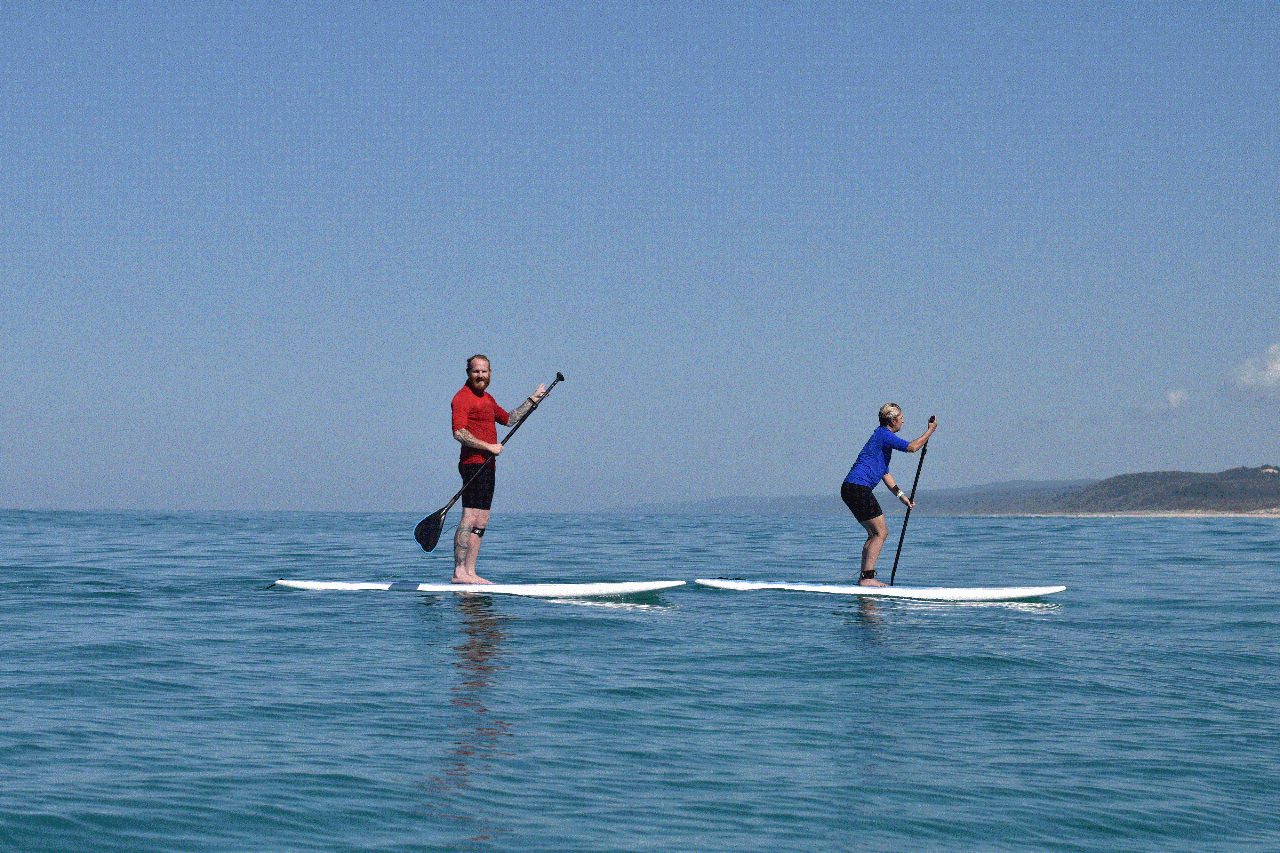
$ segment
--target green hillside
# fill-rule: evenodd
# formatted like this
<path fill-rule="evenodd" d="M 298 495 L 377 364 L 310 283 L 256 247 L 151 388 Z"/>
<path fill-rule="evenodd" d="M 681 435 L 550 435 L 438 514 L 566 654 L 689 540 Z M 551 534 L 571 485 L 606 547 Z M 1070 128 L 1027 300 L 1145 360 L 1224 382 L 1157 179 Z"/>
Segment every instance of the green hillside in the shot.
<path fill-rule="evenodd" d="M 1160 511 L 1247 512 L 1280 508 L 1280 473 L 1274 465 L 1256 468 L 1238 468 L 1218 473 L 1166 472 L 1127 474 L 1110 478 L 1062 495 L 1057 503 L 1060 512 L 1137 512 Z"/>

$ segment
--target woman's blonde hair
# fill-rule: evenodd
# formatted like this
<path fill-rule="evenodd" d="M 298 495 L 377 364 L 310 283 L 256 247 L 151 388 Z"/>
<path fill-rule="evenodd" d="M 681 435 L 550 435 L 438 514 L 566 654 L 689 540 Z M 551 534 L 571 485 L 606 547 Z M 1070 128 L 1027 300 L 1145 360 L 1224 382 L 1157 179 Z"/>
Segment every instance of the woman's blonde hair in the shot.
<path fill-rule="evenodd" d="M 881 426 L 888 426 L 892 420 L 902 414 L 901 408 L 895 403 L 886 403 L 878 410 L 879 422 Z"/>

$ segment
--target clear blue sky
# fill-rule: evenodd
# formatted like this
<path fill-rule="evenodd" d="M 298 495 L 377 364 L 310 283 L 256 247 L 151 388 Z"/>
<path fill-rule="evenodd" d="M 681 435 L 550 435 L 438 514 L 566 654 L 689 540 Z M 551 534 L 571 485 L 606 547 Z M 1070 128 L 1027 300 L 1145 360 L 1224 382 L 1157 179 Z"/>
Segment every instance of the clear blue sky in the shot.
<path fill-rule="evenodd" d="M 1164 469 L 1208 471 L 1280 461 L 1280 3 L 1137 3 L 30 3 L 0 2 L 0 507 L 435 510 L 458 488 L 447 406 L 472 351 L 492 356 L 495 397 L 510 406 L 561 370 L 567 378 L 512 442 L 500 465 L 499 508 L 574 510 L 674 497 L 833 495 L 886 400 L 904 405 L 909 438 L 940 415 L 921 486 L 1085 477 Z M 914 473 L 914 456 L 894 463 L 900 481 Z"/>

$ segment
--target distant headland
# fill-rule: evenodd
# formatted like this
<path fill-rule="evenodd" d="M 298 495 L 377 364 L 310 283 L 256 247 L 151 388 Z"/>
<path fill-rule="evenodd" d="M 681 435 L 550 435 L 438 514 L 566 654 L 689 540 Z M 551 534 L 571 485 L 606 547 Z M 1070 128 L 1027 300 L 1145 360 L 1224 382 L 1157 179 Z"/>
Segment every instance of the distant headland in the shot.
<path fill-rule="evenodd" d="M 1216 473 L 1204 473 L 1173 471 L 1125 474 L 1102 480 L 991 485 L 969 490 L 960 489 L 936 493 L 935 514 L 1161 514 L 1186 513 L 1221 514 L 1280 513 L 1280 470 L 1272 464 L 1254 468 L 1242 467 Z"/>
<path fill-rule="evenodd" d="M 976 515 L 1253 514 L 1280 515 L 1280 469 L 1274 464 L 1255 468 L 1241 467 L 1217 473 L 1202 473 L 1173 471 L 1126 474 L 1100 480 L 1016 481 L 953 489 L 919 490 L 913 515 L 953 516 Z M 839 516 L 849 514 L 835 492 L 829 495 L 782 498 L 731 498 L 646 505 L 638 508 L 641 512 L 703 514 L 773 514 L 781 516 Z M 888 516 L 901 515 L 903 507 L 880 489 L 877 494 Z"/>

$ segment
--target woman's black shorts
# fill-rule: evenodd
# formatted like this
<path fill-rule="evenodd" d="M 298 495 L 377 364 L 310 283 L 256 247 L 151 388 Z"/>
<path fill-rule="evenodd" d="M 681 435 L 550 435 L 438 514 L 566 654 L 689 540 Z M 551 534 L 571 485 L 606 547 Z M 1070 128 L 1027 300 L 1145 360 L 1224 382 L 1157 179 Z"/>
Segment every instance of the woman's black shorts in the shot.
<path fill-rule="evenodd" d="M 461 499 L 463 507 L 485 510 L 491 509 L 496 479 L 495 465 L 480 463 L 459 463 L 458 469 L 465 485 L 469 482 L 465 487 Z M 475 479 L 470 481 L 474 475 Z"/>
<path fill-rule="evenodd" d="M 863 485 L 844 482 L 841 488 L 841 498 L 858 521 L 864 523 L 883 515 L 883 511 L 873 493 L 871 488 Z"/>

